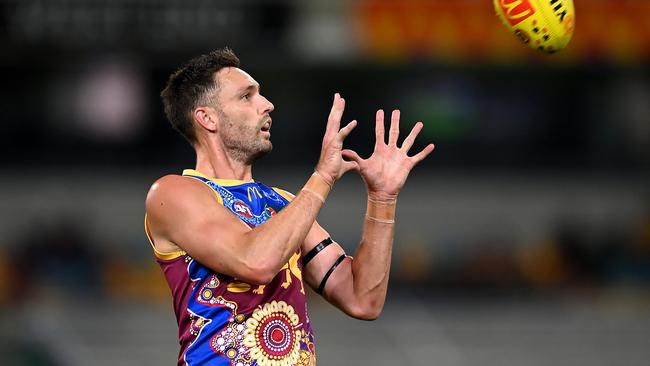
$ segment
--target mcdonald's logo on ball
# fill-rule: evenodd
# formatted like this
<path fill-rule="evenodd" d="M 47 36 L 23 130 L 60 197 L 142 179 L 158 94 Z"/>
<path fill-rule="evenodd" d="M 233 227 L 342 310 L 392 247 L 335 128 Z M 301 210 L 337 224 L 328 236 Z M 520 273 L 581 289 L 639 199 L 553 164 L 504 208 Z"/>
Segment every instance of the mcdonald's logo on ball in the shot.
<path fill-rule="evenodd" d="M 495 10 L 505 27 L 528 47 L 544 53 L 551 54 L 560 51 L 567 46 L 573 35 L 575 22 L 575 13 L 573 0 L 493 0 Z"/>

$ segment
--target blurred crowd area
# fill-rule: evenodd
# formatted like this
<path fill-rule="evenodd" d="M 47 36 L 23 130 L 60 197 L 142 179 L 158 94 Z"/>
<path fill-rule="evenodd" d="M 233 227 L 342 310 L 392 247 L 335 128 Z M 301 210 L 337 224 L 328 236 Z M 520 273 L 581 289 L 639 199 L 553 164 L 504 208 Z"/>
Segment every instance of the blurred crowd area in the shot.
<path fill-rule="evenodd" d="M 446 296 L 450 295 L 529 296 L 533 297 L 550 293 L 565 294 L 572 292 L 590 297 L 599 291 L 622 288 L 642 292 L 650 285 L 650 211 L 646 211 L 635 220 L 621 225 L 606 223 L 600 227 L 593 227 L 569 217 L 559 220 L 544 237 L 532 242 L 518 243 L 497 227 L 485 228 L 479 236 L 460 243 L 428 241 L 426 237 L 403 233 L 397 236 L 391 284 L 401 289 L 408 288 L 420 295 Z M 36 300 L 41 301 L 52 295 L 55 299 L 74 298 L 78 296 L 119 300 L 168 303 L 170 299 L 169 291 L 158 266 L 153 259 L 144 235 L 135 237 L 127 250 L 105 238 L 96 238 L 74 217 L 63 216 L 46 222 L 34 221 L 17 236 L 17 240 L 0 250 L 0 304 L 18 306 Z M 356 242 L 350 240 L 341 242 L 353 254 Z M 458 245 L 446 252 L 440 248 L 446 245 Z M 428 225 L 423 218 L 418 225 Z"/>
<path fill-rule="evenodd" d="M 441 176 L 481 182 L 495 180 L 516 189 L 510 177 L 540 177 L 559 189 L 575 178 L 588 185 L 615 180 L 610 196 L 622 190 L 634 191 L 632 199 L 619 204 L 634 214 L 599 228 L 583 227 L 590 210 L 576 207 L 577 213 L 557 211 L 551 215 L 552 224 L 540 225 L 547 233 L 523 240 L 548 242 L 514 253 L 517 243 L 502 246 L 509 252 L 486 250 L 503 235 L 498 228 L 467 227 L 473 249 L 446 268 L 419 269 L 417 263 L 404 266 L 405 279 L 448 287 L 481 285 L 527 287 L 581 283 L 604 284 L 621 277 L 633 277 L 645 284 L 648 253 L 648 169 L 650 165 L 650 2 L 641 0 L 576 2 L 578 18 L 575 36 L 567 51 L 551 57 L 529 51 L 496 22 L 491 1 L 400 1 L 374 0 L 340 1 L 137 1 L 5 0 L 0 3 L 0 37 L 6 49 L 1 55 L 3 132 L 0 138 L 0 158 L 7 193 L 33 183 L 39 202 L 19 208 L 18 192 L 4 200 L 3 215 L 16 214 L 21 220 L 6 218 L 2 245 L 3 273 L 23 271 L 27 262 L 42 263 L 30 267 L 66 283 L 120 293 L 125 258 L 101 241 L 103 232 L 85 224 L 94 217 L 68 208 L 92 195 L 96 184 L 80 185 L 77 191 L 60 193 L 55 200 L 47 190 L 65 186 L 69 176 L 100 181 L 107 176 L 146 182 L 193 165 L 192 150 L 165 121 L 158 95 L 169 73 L 191 56 L 228 44 L 241 56 L 242 66 L 262 84 L 264 94 L 275 104 L 273 132 L 274 152 L 260 162 L 269 178 L 284 184 L 273 170 L 299 174 L 309 171 L 317 158 L 323 123 L 333 92 L 341 92 L 349 101 L 344 119 L 358 119 L 361 123 L 347 143 L 363 155 L 371 152 L 375 109 L 401 108 L 404 131 L 420 119 L 426 126 L 415 149 L 434 141 L 438 151 L 419 168 L 412 180 L 436 181 Z M 135 199 L 144 199 L 146 185 L 117 188 L 111 194 L 109 185 L 102 195 L 107 202 L 118 202 L 124 190 L 138 190 Z M 119 228 L 143 242 L 138 222 Z M 424 252 L 438 245 L 420 234 Z M 3 287 L 6 300 L 12 286 L 24 286 L 9 279 Z M 501 203 L 527 204 L 505 195 Z M 134 280 L 142 273 L 142 262 L 136 262 Z M 40 276 L 26 275 L 20 280 L 28 283 Z M 490 199 L 488 191 L 475 200 Z M 536 196 L 535 187 L 523 195 Z"/>
<path fill-rule="evenodd" d="M 426 124 L 414 151 L 433 141 L 437 150 L 413 172 L 400 201 L 391 286 L 405 294 L 434 301 L 459 295 L 468 304 L 478 297 L 540 299 L 550 294 L 592 300 L 606 294 L 649 312 L 650 306 L 650 11 L 650 0 L 574 0 L 577 14 L 575 37 L 564 52 L 548 57 L 524 48 L 497 20 L 490 0 L 306 0 L 201 1 L 197 0 L 0 0 L 0 80 L 0 118 L 0 307 L 9 314 L 36 303 L 87 301 L 169 305 L 169 292 L 142 230 L 144 200 L 148 187 L 157 177 L 194 167 L 193 151 L 164 118 L 159 96 L 168 75 L 189 57 L 228 45 L 240 56 L 243 68 L 262 84 L 262 93 L 274 103 L 273 152 L 259 162 L 258 179 L 296 192 L 317 161 L 324 124 L 334 92 L 341 92 L 347 101 L 344 119 L 361 122 L 346 143 L 365 157 L 371 153 L 376 108 L 402 110 L 402 132 L 421 120 Z M 352 254 L 359 239 L 365 196 L 360 180 L 346 176 L 335 190 L 319 220 Z M 15 364 L 47 364 L 39 354 L 14 359 Z M 0 339 L 10 338 L 11 328 L 1 326 Z"/>

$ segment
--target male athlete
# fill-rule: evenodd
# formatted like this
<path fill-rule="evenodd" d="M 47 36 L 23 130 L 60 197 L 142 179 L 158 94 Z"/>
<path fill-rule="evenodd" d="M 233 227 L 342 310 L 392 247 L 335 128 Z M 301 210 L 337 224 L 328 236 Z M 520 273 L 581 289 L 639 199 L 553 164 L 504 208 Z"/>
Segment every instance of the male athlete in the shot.
<path fill-rule="evenodd" d="M 227 47 L 193 59 L 170 77 L 162 95 L 166 115 L 176 129 L 189 140 L 196 151 L 196 168 L 185 170 L 182 175 L 167 175 L 154 183 L 147 196 L 145 226 L 156 256 L 171 289 L 179 331 L 180 353 L 178 365 L 316 365 L 314 335 L 307 313 L 304 282 L 345 313 L 358 319 L 373 320 L 381 313 L 386 295 L 394 231 L 396 199 L 412 168 L 433 151 L 432 144 L 410 158 L 407 154 L 423 125 L 418 123 L 398 148 L 399 111 L 392 111 L 387 144 L 384 135 L 384 113 L 380 109 L 376 115 L 376 144 L 372 156 L 363 160 L 354 151 L 342 149 L 344 140 L 356 125 L 356 120 L 340 128 L 345 101 L 336 93 L 327 123 L 319 160 L 314 172 L 297 195 L 253 181 L 251 163 L 272 150 L 270 138 L 272 104 L 260 92 L 260 86 L 251 76 L 239 68 L 239 59 Z M 347 256 L 343 250 L 315 220 L 332 187 L 341 176 L 351 170 L 358 171 L 366 184 L 368 200 L 362 239 L 354 257 Z"/>

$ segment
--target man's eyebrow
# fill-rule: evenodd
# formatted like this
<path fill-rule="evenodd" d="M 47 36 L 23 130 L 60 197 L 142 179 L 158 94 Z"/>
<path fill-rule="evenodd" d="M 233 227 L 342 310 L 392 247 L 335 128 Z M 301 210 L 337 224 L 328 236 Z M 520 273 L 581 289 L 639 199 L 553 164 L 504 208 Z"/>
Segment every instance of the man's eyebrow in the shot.
<path fill-rule="evenodd" d="M 255 90 L 259 91 L 260 89 L 260 85 L 258 84 L 250 84 L 246 86 L 241 88 L 239 91 L 240 93 L 248 91 L 255 91 Z"/>

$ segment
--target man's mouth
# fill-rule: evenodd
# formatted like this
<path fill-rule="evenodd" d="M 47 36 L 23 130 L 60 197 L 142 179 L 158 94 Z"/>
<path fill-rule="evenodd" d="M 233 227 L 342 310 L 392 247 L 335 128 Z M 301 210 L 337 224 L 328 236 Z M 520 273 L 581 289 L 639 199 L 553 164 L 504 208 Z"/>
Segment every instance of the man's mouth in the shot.
<path fill-rule="evenodd" d="M 268 132 L 270 132 L 270 129 L 272 124 L 272 120 L 270 118 L 262 125 L 261 130 L 261 131 Z"/>

